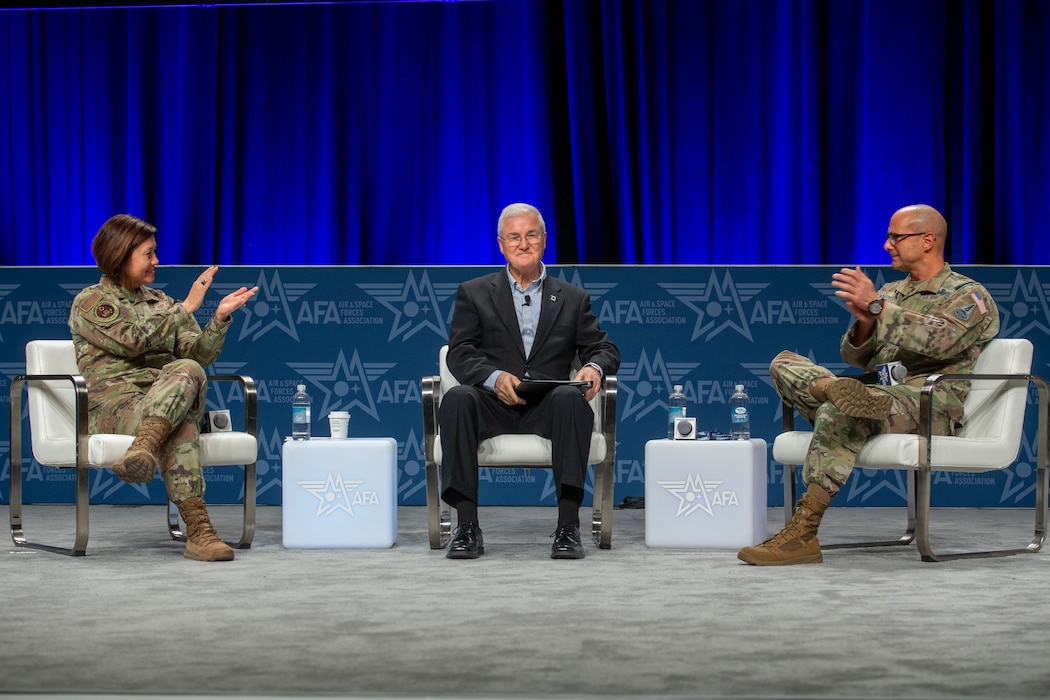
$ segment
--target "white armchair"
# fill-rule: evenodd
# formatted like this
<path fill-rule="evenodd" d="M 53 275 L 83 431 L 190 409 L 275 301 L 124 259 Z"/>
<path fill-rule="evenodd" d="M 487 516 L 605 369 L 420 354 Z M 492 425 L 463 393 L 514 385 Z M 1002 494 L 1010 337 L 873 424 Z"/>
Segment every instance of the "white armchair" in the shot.
<path fill-rule="evenodd" d="M 971 374 L 944 374 L 929 376 L 920 392 L 920 434 L 881 434 L 870 437 L 859 453 L 855 469 L 908 469 L 907 530 L 899 539 L 855 543 L 822 545 L 823 549 L 917 544 L 922 561 L 941 561 L 964 558 L 999 556 L 1040 551 L 1044 541 L 1047 523 L 1048 462 L 1048 383 L 1041 377 L 1030 374 L 1033 352 L 1032 343 L 1025 339 L 993 339 L 982 351 Z M 1007 468 L 1016 460 L 1020 448 L 1029 382 L 1036 384 L 1039 393 L 1038 459 L 1036 479 L 1035 535 L 1026 547 L 988 551 L 945 554 L 935 553 L 929 543 L 931 471 L 983 472 Z M 784 431 L 773 442 L 773 458 L 785 465 L 785 522 L 790 520 L 796 497 L 795 467 L 803 463 L 813 435 L 811 431 L 794 431 L 794 407 L 784 404 Z M 964 406 L 965 426 L 954 436 L 932 436 L 932 391 L 937 384 L 945 380 L 973 382 Z"/>
<path fill-rule="evenodd" d="M 605 376 L 603 389 L 590 401 L 595 418 L 588 460 L 594 467 L 592 521 L 592 538 L 601 549 L 610 549 L 611 543 L 616 434 L 616 376 Z M 451 515 L 449 506 L 441 501 L 440 464 L 442 458 L 437 416 L 443 392 L 459 384 L 446 365 L 447 344 L 439 352 L 439 375 L 422 377 L 422 391 L 428 527 L 431 549 L 441 549 L 448 543 L 451 533 Z M 479 466 L 501 467 L 550 468 L 552 453 L 550 440 L 536 435 L 506 434 L 483 440 L 478 449 Z"/>
<path fill-rule="evenodd" d="M 72 340 L 34 340 L 26 345 L 26 374 L 15 376 L 10 389 L 11 482 L 10 521 L 12 537 L 16 545 L 77 556 L 85 555 L 88 538 L 89 468 L 110 468 L 132 443 L 134 436 L 113 434 L 89 434 L 88 429 L 88 396 L 86 382 L 79 373 Z M 22 461 L 22 388 L 27 387 L 32 453 L 40 465 L 75 469 L 76 528 L 73 546 L 69 548 L 30 542 L 23 532 Z M 257 396 L 254 381 L 249 377 L 233 375 L 208 376 L 209 381 L 239 381 L 245 391 L 244 430 L 200 435 L 201 466 L 244 466 L 244 504 L 242 533 L 239 541 L 231 546 L 241 549 L 250 548 L 255 529 L 256 505 L 256 463 L 258 448 L 256 433 Z M 173 539 L 186 540 L 180 528 L 177 508 L 170 502 L 167 511 L 169 534 Z"/>

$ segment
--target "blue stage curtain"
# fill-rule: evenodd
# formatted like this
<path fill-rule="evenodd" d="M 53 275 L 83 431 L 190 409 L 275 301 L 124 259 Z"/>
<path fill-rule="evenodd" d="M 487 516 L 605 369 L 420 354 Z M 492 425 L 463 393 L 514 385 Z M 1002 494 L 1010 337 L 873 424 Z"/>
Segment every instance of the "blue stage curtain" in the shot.
<path fill-rule="evenodd" d="M 504 203 L 528 200 L 543 209 L 549 228 L 548 263 L 887 264 L 882 245 L 888 217 L 901 204 L 926 201 L 944 211 L 950 222 L 949 258 L 957 263 L 1050 264 L 1045 228 L 1050 216 L 1049 8 L 1043 0 L 605 0 L 509 0 L 497 2 L 387 3 L 0 11 L 0 265 L 91 264 L 89 239 L 109 214 L 129 211 L 158 224 L 161 261 L 174 264 L 498 264 L 494 221 Z"/>

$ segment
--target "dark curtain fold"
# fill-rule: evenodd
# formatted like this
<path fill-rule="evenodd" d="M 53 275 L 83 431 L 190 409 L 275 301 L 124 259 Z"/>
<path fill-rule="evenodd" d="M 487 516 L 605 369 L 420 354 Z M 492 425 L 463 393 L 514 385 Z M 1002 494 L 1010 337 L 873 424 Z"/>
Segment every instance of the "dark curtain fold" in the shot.
<path fill-rule="evenodd" d="M 188 7 L 0 12 L 0 265 L 91 264 L 89 238 L 109 215 L 126 210 L 158 224 L 161 262 L 189 264 L 488 264 L 501 261 L 494 239 L 497 212 L 510 201 L 530 201 L 543 209 L 550 231 L 549 263 L 886 264 L 882 241 L 890 213 L 903 204 L 928 201 L 950 218 L 950 259 L 959 263 L 1050 264 L 1045 230 L 1050 208 L 1048 121 L 1050 11 L 1042 0 L 607 0 L 509 0 L 465 3 L 363 3 L 308 6 Z"/>

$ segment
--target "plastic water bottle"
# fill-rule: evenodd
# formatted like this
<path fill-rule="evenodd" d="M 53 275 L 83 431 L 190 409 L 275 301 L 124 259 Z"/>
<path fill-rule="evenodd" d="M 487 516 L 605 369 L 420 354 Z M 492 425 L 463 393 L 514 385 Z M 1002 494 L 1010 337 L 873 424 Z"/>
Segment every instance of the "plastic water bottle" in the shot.
<path fill-rule="evenodd" d="M 296 392 L 292 398 L 292 438 L 295 440 L 308 440 L 311 436 L 311 398 L 306 392 L 306 386 L 303 384 L 298 384 Z"/>
<path fill-rule="evenodd" d="M 674 427 L 675 419 L 679 417 L 686 417 L 686 398 L 684 394 L 682 385 L 674 385 L 673 391 L 668 398 L 668 422 L 667 435 L 668 439 L 673 439 L 674 435 Z"/>
<path fill-rule="evenodd" d="M 730 400 L 731 412 L 731 417 L 730 438 L 734 440 L 750 440 L 750 434 L 749 398 L 742 384 L 737 384 Z"/>

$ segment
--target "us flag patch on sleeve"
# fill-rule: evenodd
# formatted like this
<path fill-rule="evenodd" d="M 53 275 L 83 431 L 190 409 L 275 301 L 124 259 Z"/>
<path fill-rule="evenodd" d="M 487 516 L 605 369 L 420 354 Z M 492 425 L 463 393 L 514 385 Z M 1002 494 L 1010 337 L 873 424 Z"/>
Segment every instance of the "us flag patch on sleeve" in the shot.
<path fill-rule="evenodd" d="M 979 292 L 974 292 L 970 295 L 974 300 L 977 307 L 982 315 L 986 315 L 988 313 L 986 304 Z"/>

